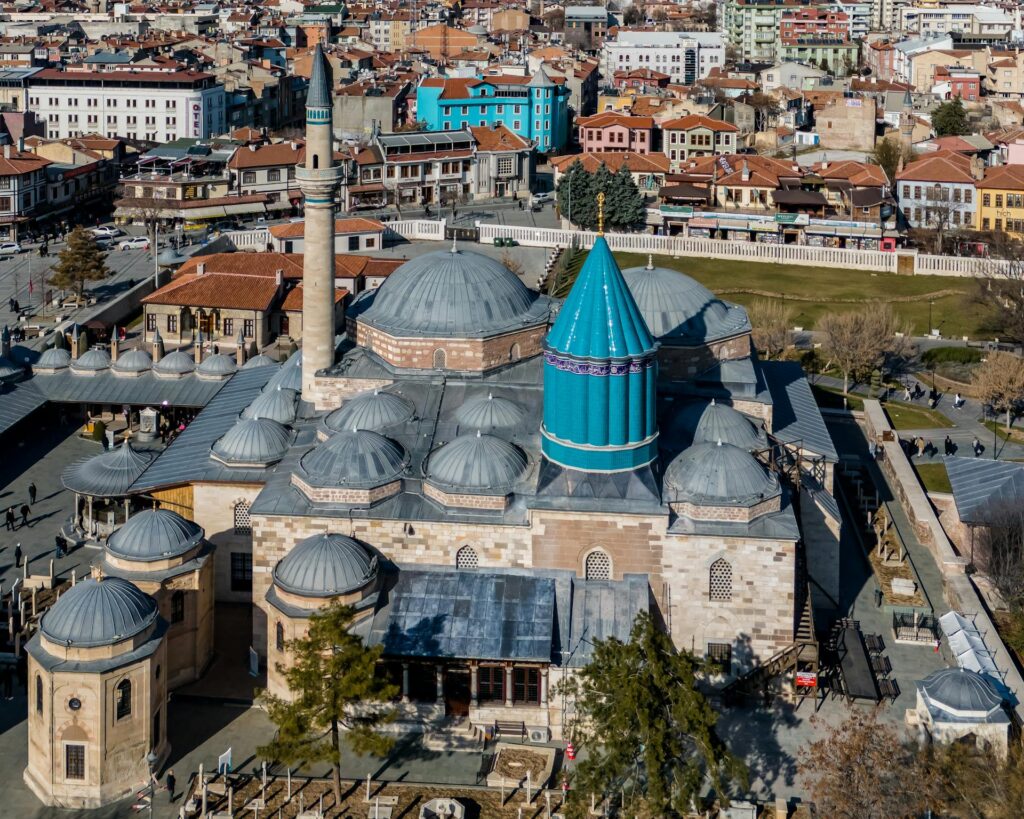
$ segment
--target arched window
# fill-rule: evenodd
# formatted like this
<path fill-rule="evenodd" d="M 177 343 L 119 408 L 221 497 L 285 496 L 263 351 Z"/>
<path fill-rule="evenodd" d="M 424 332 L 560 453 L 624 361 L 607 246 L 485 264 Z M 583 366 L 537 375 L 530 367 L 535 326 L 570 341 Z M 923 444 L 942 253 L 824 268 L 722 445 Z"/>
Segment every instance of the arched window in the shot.
<path fill-rule="evenodd" d="M 457 569 L 477 568 L 479 565 L 479 561 L 477 553 L 472 547 L 465 545 L 457 551 L 455 563 Z"/>
<path fill-rule="evenodd" d="M 285 637 L 283 625 L 281 622 L 277 622 L 275 631 L 276 645 L 277 652 L 283 652 L 285 649 Z"/>
<path fill-rule="evenodd" d="M 124 680 L 116 686 L 115 693 L 116 719 L 120 720 L 131 715 L 132 709 L 132 688 L 130 680 Z"/>
<path fill-rule="evenodd" d="M 312 161 L 313 169 L 318 169 L 319 167 L 319 156 L 315 154 L 314 154 L 312 158 Z"/>
<path fill-rule="evenodd" d="M 446 354 L 445 349 L 436 349 L 433 354 L 433 369 L 446 369 Z"/>
<path fill-rule="evenodd" d="M 250 506 L 249 502 L 243 500 L 237 502 L 233 508 L 233 521 L 235 534 L 251 534 L 252 530 L 249 510 Z"/>
<path fill-rule="evenodd" d="M 709 599 L 715 601 L 728 601 L 732 599 L 732 575 L 731 566 L 725 559 L 718 559 L 711 564 L 709 574 Z"/>
<path fill-rule="evenodd" d="M 511 346 L 509 354 L 509 360 L 514 362 L 518 360 L 521 356 L 521 350 L 520 345 L 517 343 Z"/>
<path fill-rule="evenodd" d="M 37 674 L 35 681 L 35 691 L 36 709 L 37 713 L 42 714 L 44 706 L 43 695 L 43 683 L 41 675 Z"/>
<path fill-rule="evenodd" d="M 612 569 L 610 556 L 604 550 L 598 549 L 589 553 L 586 557 L 584 567 L 584 575 L 586 580 L 611 580 Z"/>
<path fill-rule="evenodd" d="M 173 593 L 171 600 L 171 623 L 179 623 L 184 621 L 185 617 L 185 597 L 183 591 L 179 590 Z"/>

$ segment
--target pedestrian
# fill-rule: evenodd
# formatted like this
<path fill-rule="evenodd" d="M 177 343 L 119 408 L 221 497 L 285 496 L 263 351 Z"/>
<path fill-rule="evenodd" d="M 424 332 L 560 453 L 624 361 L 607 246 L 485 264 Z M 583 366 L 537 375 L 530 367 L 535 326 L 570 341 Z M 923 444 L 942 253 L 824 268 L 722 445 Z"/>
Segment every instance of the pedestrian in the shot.
<path fill-rule="evenodd" d="M 916 441 L 917 451 L 919 456 L 923 457 L 925 453 L 926 442 L 923 436 L 919 436 Z"/>
<path fill-rule="evenodd" d="M 953 447 L 953 443 L 950 436 L 946 435 L 944 443 L 944 452 L 946 456 L 952 455 L 954 450 Z"/>
<path fill-rule="evenodd" d="M 176 779 L 172 768 L 167 771 L 165 780 L 169 801 L 173 803 L 175 799 L 175 791 Z"/>
<path fill-rule="evenodd" d="M 65 543 L 62 533 L 58 532 L 55 536 L 55 557 L 59 560 L 63 556 Z"/>
<path fill-rule="evenodd" d="M 15 564 L 15 568 L 21 568 L 22 559 L 23 555 L 20 543 L 17 543 L 15 549 L 14 554 Z"/>
<path fill-rule="evenodd" d="M 964 399 L 959 392 L 956 392 L 953 404 L 954 408 L 958 410 L 961 409 L 964 403 Z"/>
<path fill-rule="evenodd" d="M 904 401 L 910 402 L 913 398 L 910 387 L 909 385 L 906 385 L 904 391 Z"/>
<path fill-rule="evenodd" d="M 5 516 L 5 521 L 7 531 L 13 531 L 15 528 L 15 516 L 14 507 L 12 506 L 7 509 Z"/>
<path fill-rule="evenodd" d="M 21 507 L 20 506 L 21 524 L 23 526 L 29 526 L 28 517 L 30 511 L 30 507 L 27 503 L 23 503 Z"/>
<path fill-rule="evenodd" d="M 979 439 L 975 436 L 972 441 L 972 446 L 974 453 L 975 457 L 979 457 L 981 450 L 981 445 Z"/>
<path fill-rule="evenodd" d="M 37 493 L 37 488 L 34 483 L 35 482 L 30 482 L 28 487 L 29 501 L 31 505 L 35 505 L 36 501 Z"/>

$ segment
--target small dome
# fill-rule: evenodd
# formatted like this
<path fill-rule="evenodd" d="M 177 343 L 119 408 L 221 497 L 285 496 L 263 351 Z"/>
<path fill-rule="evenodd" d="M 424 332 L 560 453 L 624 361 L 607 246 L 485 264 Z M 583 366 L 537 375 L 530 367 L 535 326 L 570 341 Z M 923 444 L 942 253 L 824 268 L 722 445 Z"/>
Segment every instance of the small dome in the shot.
<path fill-rule="evenodd" d="M 157 452 L 146 450 L 136 450 L 129 443 L 125 442 L 115 449 L 109 450 L 72 464 L 63 471 L 61 480 L 64 486 L 71 491 L 94 497 L 118 497 L 126 494 L 131 486 L 156 458 Z"/>
<path fill-rule="evenodd" d="M 242 466 L 258 467 L 267 466 L 280 460 L 287 451 L 290 440 L 288 431 L 278 422 L 265 418 L 239 419 L 212 447 L 213 457 L 229 466 Z"/>
<path fill-rule="evenodd" d="M 964 668 L 946 668 L 934 672 L 918 684 L 921 690 L 932 704 L 954 716 L 965 717 L 972 715 L 986 715 L 1001 707 L 1002 699 L 989 679 L 981 674 Z"/>
<path fill-rule="evenodd" d="M 547 319 L 550 302 L 527 287 L 513 272 L 496 260 L 476 252 L 443 250 L 425 254 L 407 261 L 390 274 L 380 287 L 360 299 L 353 309 L 360 321 L 392 335 L 435 338 L 441 337 L 468 338 L 487 336 L 540 323 Z"/>
<path fill-rule="evenodd" d="M 155 600 L 124 579 L 112 576 L 98 580 L 90 578 L 80 581 L 63 594 L 60 598 L 42 617 L 40 626 L 43 636 L 52 642 L 73 647 L 85 648 L 111 645 L 130 638 L 142 632 L 157 619 L 158 611 Z"/>
<path fill-rule="evenodd" d="M 6 357 L 0 356 L 0 381 L 12 381 L 16 380 L 25 374 L 23 369 Z"/>
<path fill-rule="evenodd" d="M 278 387 L 261 392 L 242 413 L 242 418 L 266 418 L 285 425 L 290 425 L 295 419 L 297 394 L 294 390 Z"/>
<path fill-rule="evenodd" d="M 685 344 L 696 345 L 750 331 L 750 323 L 744 308 L 723 301 L 696 280 L 677 271 L 650 265 L 623 270 L 622 274 L 651 333 L 658 338 L 677 339 Z"/>
<path fill-rule="evenodd" d="M 153 360 L 149 353 L 142 349 L 138 348 L 127 351 L 119 356 L 117 360 L 112 363 L 112 369 L 115 373 L 135 375 L 150 370 L 153 365 Z"/>
<path fill-rule="evenodd" d="M 207 357 L 200 363 L 196 369 L 198 374 L 202 376 L 215 377 L 223 377 L 231 374 L 235 372 L 237 368 L 235 359 L 229 356 L 222 354 L 214 354 Z"/>
<path fill-rule="evenodd" d="M 514 427 L 525 417 L 525 410 L 517 403 L 508 399 L 488 394 L 487 398 L 480 398 L 465 403 L 456 410 L 456 418 L 461 425 L 477 430 L 506 429 Z"/>
<path fill-rule="evenodd" d="M 700 402 L 689 403 L 682 409 L 673 421 L 672 426 L 688 444 L 721 442 L 725 444 L 731 444 L 747 451 L 765 448 L 767 440 L 764 431 L 756 426 L 752 421 L 729 405 L 712 400 L 710 403 Z"/>
<path fill-rule="evenodd" d="M 427 467 L 428 480 L 443 487 L 459 491 L 482 492 L 508 492 L 527 469 L 527 457 L 518 447 L 498 437 L 478 432 L 460 436 L 442 446 L 429 456 Z"/>
<path fill-rule="evenodd" d="M 670 501 L 687 502 L 699 506 L 751 506 L 764 499 L 778 495 L 781 491 L 777 476 L 759 463 L 749 452 L 727 443 L 698 443 L 688 448 L 671 462 L 665 474 L 666 495 Z"/>
<path fill-rule="evenodd" d="M 71 357 L 69 352 L 62 348 L 55 347 L 47 349 L 43 352 L 33 367 L 37 370 L 57 370 L 67 368 L 71 362 Z"/>
<path fill-rule="evenodd" d="M 301 349 L 289 357 L 281 366 L 278 372 L 274 374 L 267 385 L 266 390 L 278 387 L 292 390 L 300 394 L 302 387 L 302 354 Z"/>
<path fill-rule="evenodd" d="M 324 486 L 341 486 L 357 488 L 371 488 L 391 482 L 404 472 L 408 464 L 408 458 L 402 446 L 376 432 L 366 430 L 349 430 L 336 434 L 303 455 L 300 461 L 300 468 L 313 484 Z"/>
<path fill-rule="evenodd" d="M 81 355 L 78 359 L 71 362 L 70 367 L 72 371 L 83 372 L 98 372 L 107 369 L 111 366 L 111 360 L 109 355 L 106 351 L 99 348 L 91 348 Z"/>
<path fill-rule="evenodd" d="M 274 584 L 287 592 L 302 596 L 329 597 L 353 592 L 363 588 L 373 581 L 378 571 L 377 560 L 364 545 L 353 539 L 339 534 L 321 534 L 304 539 L 275 566 L 273 574 Z"/>
<path fill-rule="evenodd" d="M 106 551 L 115 556 L 129 560 L 146 562 L 171 558 L 187 553 L 201 542 L 204 536 L 204 530 L 195 523 L 168 509 L 150 509 L 132 515 L 126 523 L 111 534 L 107 542 Z"/>
<path fill-rule="evenodd" d="M 242 369 L 248 370 L 266 366 L 277 366 L 278 362 L 266 355 L 261 354 L 251 358 L 243 364 Z"/>
<path fill-rule="evenodd" d="M 181 350 L 175 350 L 165 356 L 158 362 L 153 365 L 153 370 L 157 375 L 172 376 L 181 376 L 193 372 L 196 366 L 193 357 Z"/>
<path fill-rule="evenodd" d="M 331 431 L 337 431 L 357 429 L 379 431 L 391 426 L 405 422 L 413 418 L 415 410 L 411 402 L 397 394 L 375 390 L 371 392 L 362 393 L 345 402 L 343 406 L 329 414 L 325 419 L 324 424 Z"/>

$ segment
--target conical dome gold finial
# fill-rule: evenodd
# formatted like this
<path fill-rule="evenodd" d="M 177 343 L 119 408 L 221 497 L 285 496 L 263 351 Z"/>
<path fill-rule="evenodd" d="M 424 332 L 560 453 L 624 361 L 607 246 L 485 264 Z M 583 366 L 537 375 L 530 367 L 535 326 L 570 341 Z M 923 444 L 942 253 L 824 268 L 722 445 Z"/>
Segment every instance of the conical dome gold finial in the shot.
<path fill-rule="evenodd" d="M 604 208 L 605 196 L 604 192 L 599 192 L 597 196 L 598 210 L 598 235 L 603 237 Z"/>

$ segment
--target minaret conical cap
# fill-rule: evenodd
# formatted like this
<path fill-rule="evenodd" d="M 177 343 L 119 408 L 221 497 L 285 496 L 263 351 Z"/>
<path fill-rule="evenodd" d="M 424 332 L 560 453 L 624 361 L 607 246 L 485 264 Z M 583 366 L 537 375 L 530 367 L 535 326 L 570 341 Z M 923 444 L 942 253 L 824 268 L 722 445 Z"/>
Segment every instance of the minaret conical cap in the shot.
<path fill-rule="evenodd" d="M 331 79 L 331 69 L 320 43 L 315 46 L 313 57 L 311 74 L 306 103 L 307 108 L 332 108 Z"/>

